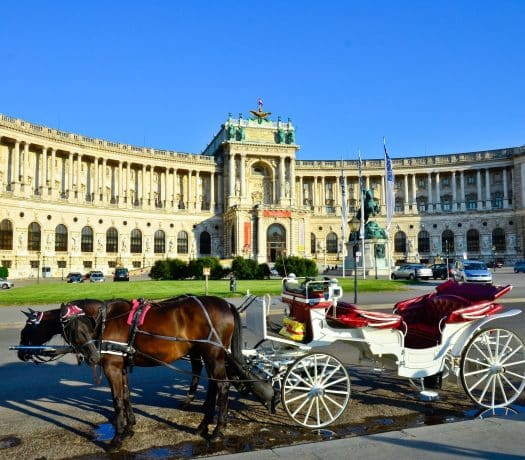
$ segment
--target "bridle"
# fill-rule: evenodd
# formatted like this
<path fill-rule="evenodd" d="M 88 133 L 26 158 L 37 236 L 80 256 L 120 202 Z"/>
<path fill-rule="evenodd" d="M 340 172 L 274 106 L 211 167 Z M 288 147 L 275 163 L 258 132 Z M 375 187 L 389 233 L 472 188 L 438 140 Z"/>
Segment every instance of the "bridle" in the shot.
<path fill-rule="evenodd" d="M 60 315 L 60 321 L 64 338 L 73 349 L 76 354 L 79 361 L 80 362 L 88 356 L 90 355 L 90 351 L 94 348 L 99 352 L 99 341 L 94 338 L 93 337 L 99 323 L 102 309 L 105 313 L 105 308 L 100 308 L 95 318 L 85 314 L 84 310 L 73 304 L 66 304 L 67 310 Z M 83 343 L 79 344 L 73 341 L 73 332 L 79 321 L 87 321 L 91 322 L 91 339 L 89 339 Z"/>

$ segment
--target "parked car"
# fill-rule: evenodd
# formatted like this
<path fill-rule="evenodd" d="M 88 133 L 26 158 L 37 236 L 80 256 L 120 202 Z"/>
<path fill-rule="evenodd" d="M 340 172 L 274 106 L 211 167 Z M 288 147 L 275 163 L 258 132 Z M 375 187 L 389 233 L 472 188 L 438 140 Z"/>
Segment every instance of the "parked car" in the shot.
<path fill-rule="evenodd" d="M 433 279 L 443 279 L 441 280 L 447 279 L 447 264 L 443 263 L 439 263 L 431 265 L 432 275 Z M 448 279 L 456 279 L 456 271 L 454 263 L 448 263 Z"/>
<path fill-rule="evenodd" d="M 517 273 L 525 273 L 525 260 L 519 260 L 521 261 L 517 261 L 514 265 L 514 272 Z"/>
<path fill-rule="evenodd" d="M 81 273 L 79 272 L 69 272 L 66 278 L 68 284 L 69 283 L 78 283 L 83 282 L 83 277 Z"/>
<path fill-rule="evenodd" d="M 433 274 L 431 269 L 423 264 L 412 263 L 414 264 L 406 264 L 402 265 L 394 271 L 391 275 L 392 279 L 428 279 L 432 278 Z"/>
<path fill-rule="evenodd" d="M 0 285 L 1 289 L 9 289 L 13 287 L 14 285 L 14 283 L 6 279 L 2 278 L 0 278 Z"/>
<path fill-rule="evenodd" d="M 90 282 L 104 282 L 105 280 L 104 274 L 100 271 L 92 271 L 91 273 L 90 271 L 89 278 Z"/>
<path fill-rule="evenodd" d="M 129 281 L 129 272 L 127 268 L 119 267 L 115 269 L 115 270 L 113 278 L 113 281 Z"/>
<path fill-rule="evenodd" d="M 457 277 L 458 281 L 466 282 L 485 283 L 492 283 L 492 272 L 488 268 L 484 262 L 475 260 L 465 260 L 459 264 L 457 273 Z"/>
<path fill-rule="evenodd" d="M 502 268 L 503 266 L 503 262 L 500 260 L 496 260 L 498 261 L 491 261 L 486 263 L 487 267 L 492 268 Z"/>

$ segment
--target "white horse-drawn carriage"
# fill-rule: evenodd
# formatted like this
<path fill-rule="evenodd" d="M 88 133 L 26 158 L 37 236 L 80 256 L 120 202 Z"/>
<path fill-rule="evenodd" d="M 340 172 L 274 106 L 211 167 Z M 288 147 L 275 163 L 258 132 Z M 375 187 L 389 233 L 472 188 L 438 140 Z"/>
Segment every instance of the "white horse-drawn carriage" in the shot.
<path fill-rule="evenodd" d="M 257 345 L 242 351 L 250 367 L 250 374 L 269 383 L 288 414 L 297 423 L 308 428 L 319 428 L 331 424 L 344 412 L 350 397 L 350 379 L 345 365 L 336 357 L 320 348 L 338 341 L 345 341 L 356 347 L 361 357 L 395 370 L 399 376 L 406 377 L 419 386 L 423 396 L 431 397 L 435 394 L 428 387 L 439 388 L 442 378 L 453 375 L 459 378 L 466 393 L 475 403 L 485 408 L 497 408 L 510 405 L 519 397 L 525 386 L 525 349 L 522 341 L 514 332 L 488 324 L 495 320 L 520 314 L 518 309 L 505 310 L 497 300 L 511 290 L 511 286 L 498 287 L 490 285 L 464 284 L 448 281 L 438 286 L 434 292 L 397 303 L 391 313 L 364 310 L 342 300 L 343 291 L 335 279 L 284 278 L 281 300 L 286 307 L 284 326 L 280 335 L 272 332 L 268 319 L 272 300 L 269 296 L 253 298 L 245 303 L 246 327 L 256 337 Z"/>

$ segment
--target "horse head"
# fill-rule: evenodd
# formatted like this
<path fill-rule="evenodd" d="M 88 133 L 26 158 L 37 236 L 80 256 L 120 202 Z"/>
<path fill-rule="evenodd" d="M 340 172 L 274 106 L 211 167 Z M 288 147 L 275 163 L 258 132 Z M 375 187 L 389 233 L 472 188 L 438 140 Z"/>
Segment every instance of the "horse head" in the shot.
<path fill-rule="evenodd" d="M 44 344 L 49 341 L 52 337 L 61 333 L 59 318 L 60 309 L 44 311 L 36 311 L 30 308 L 29 311 L 22 312 L 27 318 L 26 324 L 21 332 L 20 345 L 27 346 L 39 346 Z M 23 361 L 27 361 L 33 358 L 33 354 L 19 349 L 18 354 L 18 358 Z"/>
<path fill-rule="evenodd" d="M 83 301 L 62 304 L 59 316 L 64 338 L 73 348 L 76 352 L 84 357 L 89 364 L 94 365 L 99 363 L 101 358 L 95 342 L 95 338 L 97 333 L 97 321 L 82 308 Z M 101 302 L 97 301 L 100 309 Z"/>

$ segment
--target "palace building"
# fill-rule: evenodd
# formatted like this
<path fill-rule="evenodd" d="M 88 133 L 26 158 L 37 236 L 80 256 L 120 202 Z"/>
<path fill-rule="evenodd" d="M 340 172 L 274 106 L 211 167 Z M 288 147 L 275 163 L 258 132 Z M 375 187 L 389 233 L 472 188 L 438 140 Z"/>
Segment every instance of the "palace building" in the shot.
<path fill-rule="evenodd" d="M 12 278 L 47 276 L 59 277 L 70 271 L 100 270 L 109 275 L 116 266 L 147 270 L 159 258 L 189 259 L 207 256 L 220 257 L 227 266 L 233 257 L 240 256 L 270 263 L 282 254 L 312 258 L 321 267 L 343 265 L 341 170 L 344 174 L 349 219 L 359 206 L 358 161 L 301 160 L 292 121 L 272 121 L 260 106 L 247 117 L 227 118 L 217 134 L 199 155 L 127 145 L 65 132 L 0 114 L 0 259 Z M 393 261 L 432 261 L 447 256 L 452 259 L 467 257 L 491 261 L 495 259 L 510 263 L 523 257 L 525 214 L 525 146 L 487 151 L 392 159 L 395 178 L 395 213 L 390 233 L 390 250 Z M 383 158 L 363 161 L 363 176 L 366 189 L 372 189 L 382 211 L 374 218 L 381 227 L 385 225 L 385 168 Z"/>

